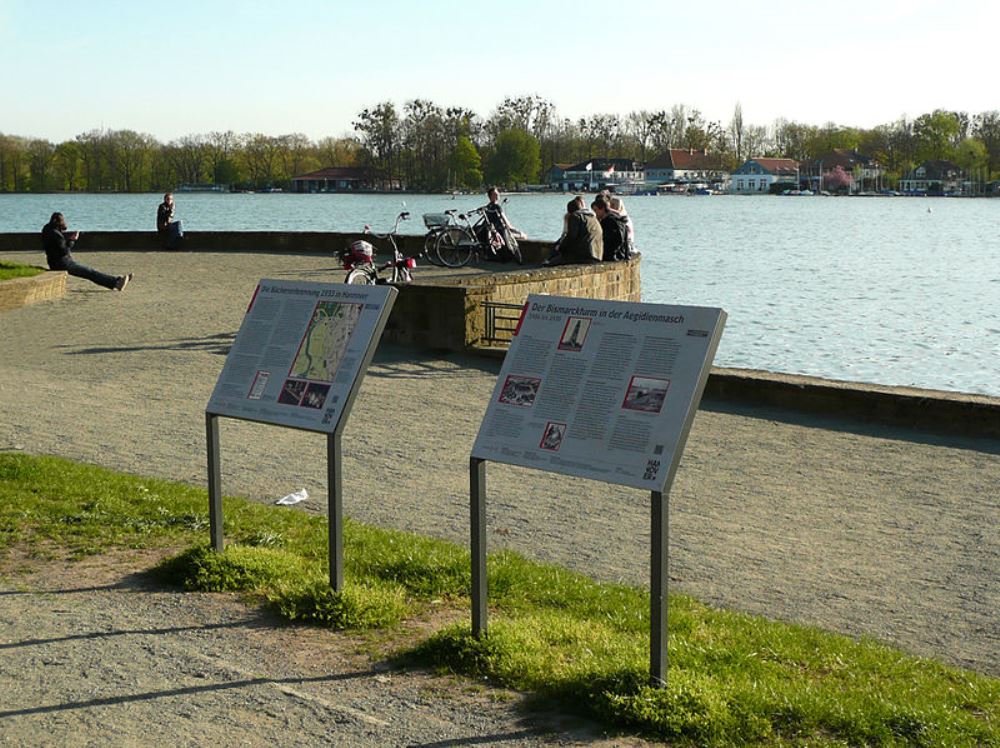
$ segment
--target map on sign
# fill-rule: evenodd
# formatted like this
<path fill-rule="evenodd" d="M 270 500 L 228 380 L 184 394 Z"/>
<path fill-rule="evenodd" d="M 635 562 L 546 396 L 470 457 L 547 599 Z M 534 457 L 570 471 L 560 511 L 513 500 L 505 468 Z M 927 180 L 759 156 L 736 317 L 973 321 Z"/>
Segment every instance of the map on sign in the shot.
<path fill-rule="evenodd" d="M 727 317 L 722 309 L 532 295 L 526 304 L 472 450 L 473 457 L 653 490 L 662 491 L 676 468 Z"/>
<path fill-rule="evenodd" d="M 390 286 L 367 286 L 264 279 L 258 284 L 207 407 L 208 413 L 330 433 L 335 432 L 349 410 L 398 292 Z"/>
<path fill-rule="evenodd" d="M 297 355 L 288 376 L 315 381 L 332 381 L 346 352 L 348 342 L 360 316 L 362 305 L 323 301 L 317 304 Z"/>

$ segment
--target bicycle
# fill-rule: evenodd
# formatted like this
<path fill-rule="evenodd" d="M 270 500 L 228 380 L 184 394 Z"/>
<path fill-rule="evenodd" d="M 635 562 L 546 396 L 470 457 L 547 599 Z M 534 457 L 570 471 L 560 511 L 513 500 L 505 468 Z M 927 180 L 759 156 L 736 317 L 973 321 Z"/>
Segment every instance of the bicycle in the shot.
<path fill-rule="evenodd" d="M 435 247 L 436 252 L 443 264 L 449 267 L 460 267 L 468 263 L 475 254 L 477 259 L 494 259 L 506 248 L 510 251 L 512 259 L 521 265 L 522 259 L 516 240 L 516 233 L 510 230 L 506 240 L 494 226 L 486 215 L 486 207 L 481 207 L 458 215 L 457 219 L 465 223 L 445 226 L 438 237 Z M 469 216 L 478 216 L 474 223 Z"/>
<path fill-rule="evenodd" d="M 428 231 L 425 237 L 422 251 L 420 255 L 433 264 L 440 266 L 444 264 L 436 251 L 436 243 L 441 234 L 450 227 L 456 225 L 455 215 L 459 212 L 453 208 L 439 213 L 423 213 L 423 219 Z"/>
<path fill-rule="evenodd" d="M 370 226 L 365 225 L 363 233 L 379 240 L 387 240 L 392 248 L 392 259 L 379 265 L 375 264 L 376 251 L 371 243 L 365 240 L 354 241 L 346 248 L 340 251 L 339 256 L 344 269 L 349 271 L 344 282 L 348 284 L 364 284 L 371 285 L 393 283 L 408 283 L 412 281 L 412 269 L 417 265 L 413 257 L 404 257 L 398 248 L 396 241 L 400 221 L 409 219 L 409 212 L 403 211 L 397 216 L 393 228 L 385 234 L 378 234 L 371 231 Z M 383 278 L 381 274 L 387 270 L 391 270 L 390 278 Z"/>

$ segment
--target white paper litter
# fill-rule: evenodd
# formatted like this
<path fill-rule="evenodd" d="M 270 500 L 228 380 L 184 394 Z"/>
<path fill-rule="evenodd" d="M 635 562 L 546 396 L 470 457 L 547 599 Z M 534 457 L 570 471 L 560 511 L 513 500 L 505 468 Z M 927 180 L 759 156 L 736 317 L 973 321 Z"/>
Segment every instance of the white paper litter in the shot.
<path fill-rule="evenodd" d="M 275 501 L 275 504 L 280 505 L 293 505 L 299 503 L 309 498 L 306 489 L 302 488 Z"/>

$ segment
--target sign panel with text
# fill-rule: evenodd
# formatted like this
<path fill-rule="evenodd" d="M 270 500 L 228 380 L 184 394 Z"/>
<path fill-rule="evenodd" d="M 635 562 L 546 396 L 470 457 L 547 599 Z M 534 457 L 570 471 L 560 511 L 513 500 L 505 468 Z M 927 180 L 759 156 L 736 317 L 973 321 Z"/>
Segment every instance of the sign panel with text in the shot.
<path fill-rule="evenodd" d="M 723 309 L 530 295 L 472 450 L 472 457 L 605 481 L 660 492 L 679 457 L 705 385 L 726 318 Z"/>
<path fill-rule="evenodd" d="M 391 286 L 345 285 L 263 279 L 259 283 L 206 409 L 208 413 L 332 434 L 350 404 L 397 293 Z"/>

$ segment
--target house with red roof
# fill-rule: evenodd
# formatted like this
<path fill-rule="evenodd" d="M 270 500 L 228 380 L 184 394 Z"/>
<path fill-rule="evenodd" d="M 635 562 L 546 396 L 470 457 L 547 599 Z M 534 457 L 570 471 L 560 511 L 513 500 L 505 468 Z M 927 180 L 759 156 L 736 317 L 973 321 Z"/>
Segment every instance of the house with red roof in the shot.
<path fill-rule="evenodd" d="M 322 169 L 298 176 L 292 177 L 292 191 L 301 193 L 334 192 L 369 191 L 383 187 L 374 172 L 368 167 L 327 167 Z M 389 189 L 399 189 L 398 179 Z"/>

